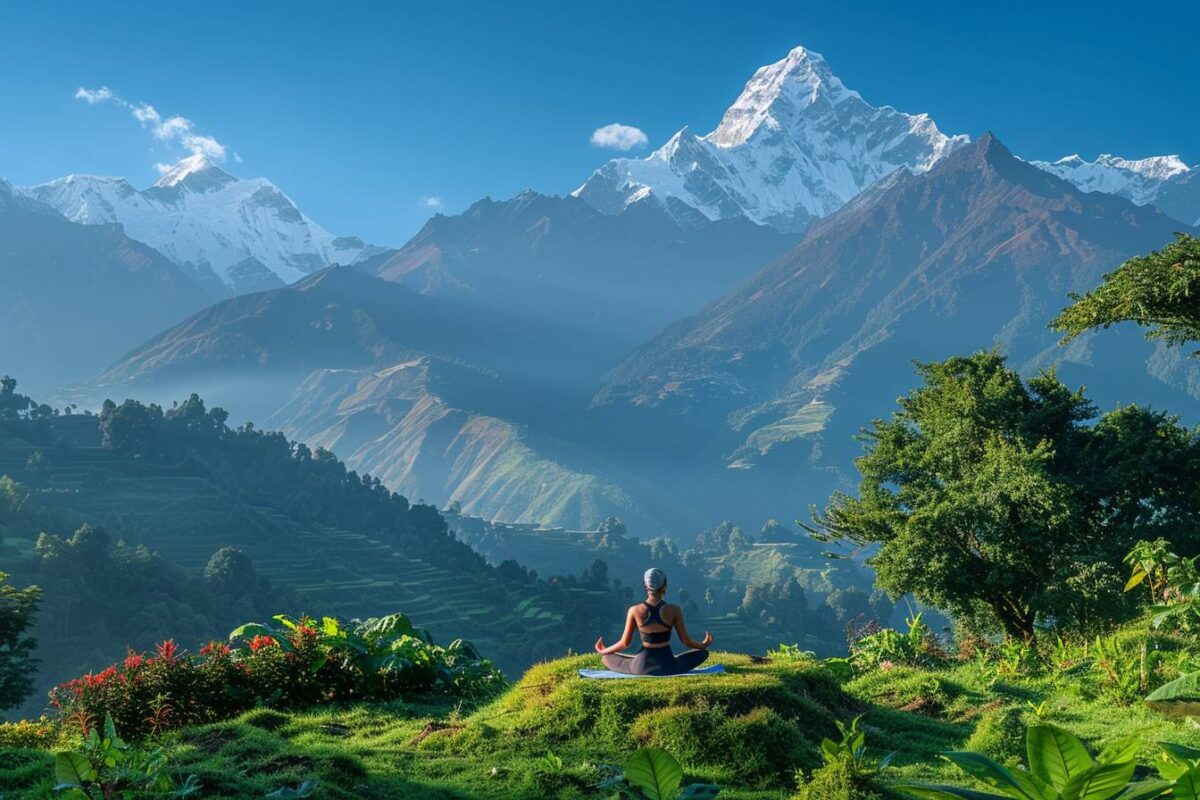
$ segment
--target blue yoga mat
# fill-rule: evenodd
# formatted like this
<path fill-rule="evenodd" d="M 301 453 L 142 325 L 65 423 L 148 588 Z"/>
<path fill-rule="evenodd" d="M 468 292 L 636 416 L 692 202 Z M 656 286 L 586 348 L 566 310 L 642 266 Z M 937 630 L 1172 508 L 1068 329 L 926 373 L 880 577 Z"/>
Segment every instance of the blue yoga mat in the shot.
<path fill-rule="evenodd" d="M 649 675 L 636 675 L 608 670 L 595 670 L 581 669 L 577 671 L 582 678 L 595 679 L 638 679 L 649 678 L 656 679 L 688 677 L 725 673 L 725 665 L 718 664 L 673 675 L 663 675 L 659 676 Z"/>

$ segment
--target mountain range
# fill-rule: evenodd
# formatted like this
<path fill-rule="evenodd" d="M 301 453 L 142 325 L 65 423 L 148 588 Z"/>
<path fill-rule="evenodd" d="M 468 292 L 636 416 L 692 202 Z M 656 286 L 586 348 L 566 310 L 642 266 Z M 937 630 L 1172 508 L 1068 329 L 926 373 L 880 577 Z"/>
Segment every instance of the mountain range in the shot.
<path fill-rule="evenodd" d="M 525 192 L 506 200 L 481 199 L 459 215 L 435 215 L 408 243 L 393 251 L 327 234 L 266 179 L 240 180 L 205 158 L 188 158 L 146 191 L 119 179 L 72 177 L 9 193 L 0 213 L 31 229 L 26 255 L 0 254 L 19 332 L 38 344 L 0 356 L 35 370 L 42 352 L 68 352 L 73 340 L 43 346 L 41 328 L 106 332 L 81 346 L 72 379 L 89 363 L 95 379 L 60 396 L 86 403 L 127 393 L 164 403 L 196 390 L 235 413 L 328 449 L 401 492 L 491 519 L 588 529 L 615 514 L 643 533 L 686 534 L 729 516 L 793 516 L 851 478 L 855 431 L 912 386 L 911 358 L 932 359 L 984 347 L 1000 347 L 1026 373 L 1052 364 L 1104 403 L 1137 399 L 1176 409 L 1200 395 L 1200 372 L 1182 355 L 1119 329 L 1062 348 L 1045 326 L 1073 291 L 1087 290 L 1125 257 L 1160 246 L 1198 219 L 1196 171 L 1177 158 L 1023 161 L 994 138 L 943 134 L 929 117 L 870 105 L 837 78 L 821 55 L 800 47 L 755 73 L 712 133 L 698 137 L 685 128 L 647 159 L 613 159 L 568 197 Z M 32 285 L 44 264 L 99 257 L 112 273 L 85 303 L 80 266 L 39 295 Z M 68 322 L 49 316 L 59 295 Z M 70 259 L 59 253 L 66 242 L 79 242 Z"/>
<path fill-rule="evenodd" d="M 164 173 L 154 185 L 138 191 L 126 179 L 73 174 L 41 185 L 17 189 L 20 193 L 58 209 L 68 220 L 86 225 L 120 223 L 128 236 L 152 247 L 189 272 L 198 282 L 239 294 L 285 285 L 333 264 L 351 264 L 381 252 L 356 238 L 334 236 L 304 215 L 286 195 L 266 178 L 238 179 L 203 154 L 187 157 Z"/>
<path fill-rule="evenodd" d="M 1034 161 L 1035 165 L 1069 181 L 1084 191 L 1098 191 L 1123 197 L 1139 205 L 1154 205 L 1173 217 L 1192 226 L 1200 225 L 1200 169 L 1190 167 L 1177 155 L 1160 156 L 1134 160 L 1104 154 L 1089 163 L 1078 155 L 1069 156 L 1051 163 Z"/>

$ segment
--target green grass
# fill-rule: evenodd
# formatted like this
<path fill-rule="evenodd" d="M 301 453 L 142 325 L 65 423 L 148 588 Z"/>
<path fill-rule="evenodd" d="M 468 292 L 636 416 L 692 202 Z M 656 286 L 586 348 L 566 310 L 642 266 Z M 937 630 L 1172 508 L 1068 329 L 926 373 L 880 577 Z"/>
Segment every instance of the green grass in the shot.
<path fill-rule="evenodd" d="M 587 681 L 577 678 L 577 668 L 598 666 L 595 655 L 567 658 L 535 666 L 498 699 L 476 708 L 458 707 L 444 698 L 416 702 L 320 709 L 292 714 L 260 709 L 233 721 L 176 732 L 168 738 L 179 775 L 197 774 L 207 797 L 260 797 L 279 787 L 315 778 L 319 798 L 549 798 L 556 800 L 605 797 L 592 787 L 602 775 L 600 765 L 619 763 L 640 746 L 662 746 L 680 758 L 689 781 L 718 782 L 729 800 L 786 800 L 797 795 L 796 773 L 808 774 L 821 764 L 819 740 L 836 734 L 835 721 L 862 715 L 869 751 L 877 756 L 896 749 L 899 757 L 883 777 L 962 782 L 962 777 L 936 755 L 947 749 L 978 748 L 1001 760 L 1021 759 L 1023 726 L 1041 719 L 1073 731 L 1094 749 L 1136 733 L 1147 743 L 1141 757 L 1146 764 L 1155 757 L 1154 742 L 1171 741 L 1200 746 L 1200 728 L 1162 716 L 1139 703 L 1120 705 L 1105 697 L 1092 696 L 1068 674 L 994 679 L 968 664 L 934 671 L 901 667 L 869 673 L 842 685 L 817 661 L 784 662 L 716 652 L 711 661 L 726 664 L 726 675 L 667 680 Z M 46 797 L 51 783 L 50 755 L 33 750 L 0 750 L 0 783 L 8 800 Z M 550 765 L 547 752 L 563 759 L 561 770 Z"/>

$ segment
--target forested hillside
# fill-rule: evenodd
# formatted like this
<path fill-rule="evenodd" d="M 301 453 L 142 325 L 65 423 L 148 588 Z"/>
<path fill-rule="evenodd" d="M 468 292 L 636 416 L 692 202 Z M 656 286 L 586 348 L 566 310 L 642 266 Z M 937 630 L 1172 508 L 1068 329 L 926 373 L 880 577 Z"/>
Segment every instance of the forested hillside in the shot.
<path fill-rule="evenodd" d="M 145 648 L 169 634 L 186 641 L 224 637 L 238 620 L 314 610 L 350 617 L 400 609 L 439 636 L 474 640 L 506 669 L 517 670 L 536 660 L 590 644 L 589 634 L 621 616 L 617 598 L 604 588 L 556 585 L 499 572 L 451 534 L 439 512 L 386 490 L 378 481 L 351 472 L 326 450 L 315 451 L 249 425 L 231 429 L 221 408 L 208 409 L 197 396 L 167 409 L 135 402 L 107 403 L 99 415 L 63 414 L 33 404 L 6 381 L 0 423 L 0 475 L 6 476 L 0 509 L 0 568 L 17 584 L 39 583 L 46 595 L 36 631 L 42 663 L 41 688 L 122 655 L 126 644 Z"/>

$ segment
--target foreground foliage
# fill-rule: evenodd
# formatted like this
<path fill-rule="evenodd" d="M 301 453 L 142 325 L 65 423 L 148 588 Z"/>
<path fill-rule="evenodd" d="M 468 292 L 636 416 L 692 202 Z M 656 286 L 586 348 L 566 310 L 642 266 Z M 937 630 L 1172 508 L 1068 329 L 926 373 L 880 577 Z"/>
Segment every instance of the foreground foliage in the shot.
<path fill-rule="evenodd" d="M 61 716 L 88 738 L 101 720 L 112 720 L 124 736 L 138 738 L 186 726 L 227 719 L 254 707 L 298 708 L 327 703 L 383 701 L 435 691 L 461 697 L 488 696 L 504 686 L 501 674 L 468 643 L 459 640 L 445 647 L 434 644 L 427 633 L 414 627 L 402 613 L 345 625 L 333 618 L 293 620 L 285 616 L 276 617 L 276 625 L 245 624 L 231 634 L 232 645 L 212 641 L 194 655 L 181 652 L 171 639 L 161 643 L 154 654 L 130 653 L 123 662 L 59 685 L 51 694 Z"/>

